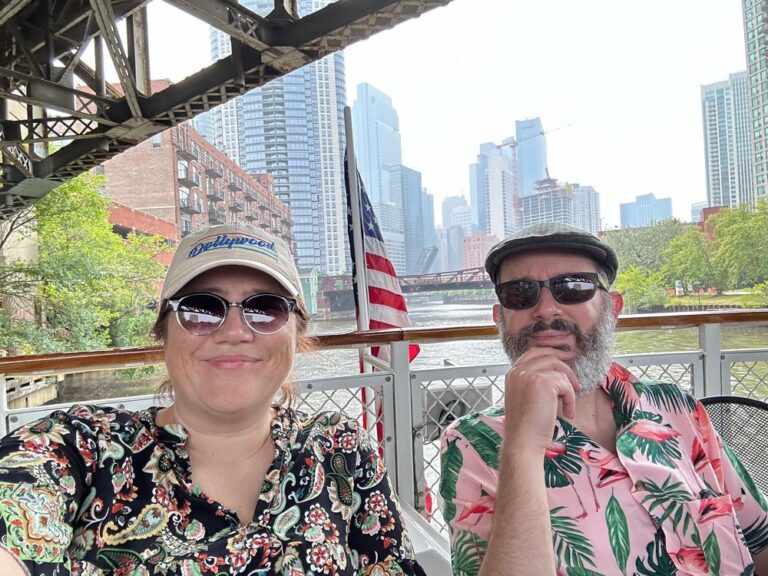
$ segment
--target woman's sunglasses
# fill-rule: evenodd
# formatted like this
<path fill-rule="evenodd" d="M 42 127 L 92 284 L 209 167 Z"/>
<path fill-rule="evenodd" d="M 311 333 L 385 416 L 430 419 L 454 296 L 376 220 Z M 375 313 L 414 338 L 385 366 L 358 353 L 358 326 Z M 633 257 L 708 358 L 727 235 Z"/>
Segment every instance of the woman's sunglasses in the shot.
<path fill-rule="evenodd" d="M 261 293 L 250 296 L 238 303 L 232 303 L 215 294 L 209 293 L 192 293 L 168 301 L 168 307 L 174 311 L 179 325 L 186 331 L 192 334 L 201 336 L 213 333 L 224 324 L 229 310 L 234 307 L 240 308 L 242 320 L 254 332 L 264 335 L 278 333 L 286 324 L 290 314 L 297 306 L 296 300 L 275 294 Z"/>
<path fill-rule="evenodd" d="M 498 284 L 495 289 L 499 301 L 504 308 L 515 310 L 527 309 L 536 305 L 540 299 L 542 288 L 545 287 L 549 289 L 554 299 L 561 304 L 579 304 L 592 300 L 598 288 L 608 291 L 598 273 L 571 273 L 560 275 L 544 280 L 519 279 Z"/>

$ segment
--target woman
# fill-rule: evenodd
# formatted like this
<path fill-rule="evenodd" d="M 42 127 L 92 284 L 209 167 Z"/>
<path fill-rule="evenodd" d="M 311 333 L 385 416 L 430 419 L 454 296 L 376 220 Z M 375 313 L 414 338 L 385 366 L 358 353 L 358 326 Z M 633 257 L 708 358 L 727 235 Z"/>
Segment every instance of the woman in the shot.
<path fill-rule="evenodd" d="M 257 574 L 424 574 L 415 559 L 383 462 L 358 423 L 338 413 L 302 414 L 289 407 L 292 391 L 289 379 L 296 351 L 306 344 L 309 317 L 301 300 L 300 280 L 286 243 L 250 225 L 230 224 L 201 231 L 182 240 L 166 275 L 155 333 L 163 343 L 173 405 L 134 413 L 96 406 L 77 406 L 17 430 L 0 441 L 0 575 L 30 574 L 115 576 Z"/>

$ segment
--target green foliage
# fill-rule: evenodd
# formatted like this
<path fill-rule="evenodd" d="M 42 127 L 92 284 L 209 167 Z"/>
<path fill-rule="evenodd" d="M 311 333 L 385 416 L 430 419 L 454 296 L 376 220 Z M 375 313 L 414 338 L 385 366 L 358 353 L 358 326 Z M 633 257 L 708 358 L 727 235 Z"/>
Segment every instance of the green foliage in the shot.
<path fill-rule="evenodd" d="M 748 287 L 768 280 L 768 237 L 765 233 L 768 228 L 768 201 L 763 200 L 758 203 L 757 208 L 753 211 L 746 207 L 723 210 L 708 220 L 716 236 L 715 264 L 722 272 L 729 288 L 739 288 Z"/>
<path fill-rule="evenodd" d="M 742 307 L 747 308 L 768 308 L 768 281 L 765 281 L 748 289 L 746 293 L 740 296 L 740 302 Z"/>
<path fill-rule="evenodd" d="M 32 310 L 32 301 L 39 312 L 35 320 L 7 320 L 9 332 L 0 341 L 0 345 L 10 353 L 27 353 L 97 349 L 111 347 L 147 344 L 153 319 L 151 305 L 156 299 L 158 283 L 163 275 L 163 267 L 155 258 L 159 253 L 169 249 L 160 236 L 129 236 L 126 240 L 114 233 L 108 219 L 109 201 L 99 193 L 103 179 L 86 173 L 54 189 L 37 203 L 34 227 L 37 233 L 38 261 L 32 264 L 14 263 L 3 270 L 16 281 L 3 285 L 3 295 L 27 300 L 27 309 Z"/>
<path fill-rule="evenodd" d="M 725 286 L 725 275 L 722 269 L 717 266 L 715 259 L 717 244 L 696 226 L 689 226 L 669 243 L 663 254 L 664 263 L 661 269 L 662 274 L 668 286 L 673 286 L 676 281 L 680 280 L 687 286 L 714 287 L 721 291 Z"/>
<path fill-rule="evenodd" d="M 666 302 L 668 297 L 664 285 L 664 280 L 661 272 L 648 270 L 632 266 L 624 269 L 618 276 L 614 284 L 614 289 L 622 293 L 624 300 L 624 312 L 629 314 L 651 310 L 657 306 L 663 306 Z"/>
<path fill-rule="evenodd" d="M 665 251 L 672 241 L 684 231 L 686 225 L 673 219 L 657 223 L 644 228 L 632 228 L 608 231 L 605 235 L 604 241 L 615 249 L 618 257 L 621 271 L 631 268 L 637 268 L 645 270 L 659 270 L 663 264 Z"/>

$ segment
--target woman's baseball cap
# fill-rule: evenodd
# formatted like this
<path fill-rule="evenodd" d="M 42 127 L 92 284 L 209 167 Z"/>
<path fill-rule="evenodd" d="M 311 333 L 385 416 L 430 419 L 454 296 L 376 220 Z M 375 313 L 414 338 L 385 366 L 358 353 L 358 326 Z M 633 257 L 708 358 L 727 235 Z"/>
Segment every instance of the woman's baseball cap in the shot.
<path fill-rule="evenodd" d="M 282 285 L 293 298 L 301 295 L 301 284 L 293 256 L 286 242 L 274 235 L 252 225 L 237 222 L 207 228 L 184 237 L 179 244 L 165 278 L 161 296 L 163 300 L 170 299 L 188 283 L 202 273 L 219 267 L 233 265 L 248 267 L 266 273 Z"/>

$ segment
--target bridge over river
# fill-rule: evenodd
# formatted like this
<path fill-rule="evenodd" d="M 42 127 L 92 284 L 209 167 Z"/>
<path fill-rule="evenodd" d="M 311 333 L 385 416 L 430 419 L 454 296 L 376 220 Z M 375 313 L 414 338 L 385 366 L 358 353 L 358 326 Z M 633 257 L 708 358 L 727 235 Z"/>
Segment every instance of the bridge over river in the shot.
<path fill-rule="evenodd" d="M 420 275 L 408 275 L 399 277 L 401 290 L 405 294 L 455 290 L 478 289 L 493 289 L 493 283 L 483 267 Z M 324 297 L 326 306 L 331 312 L 354 309 L 353 282 L 351 274 L 342 276 L 326 276 L 319 279 L 319 291 Z"/>

